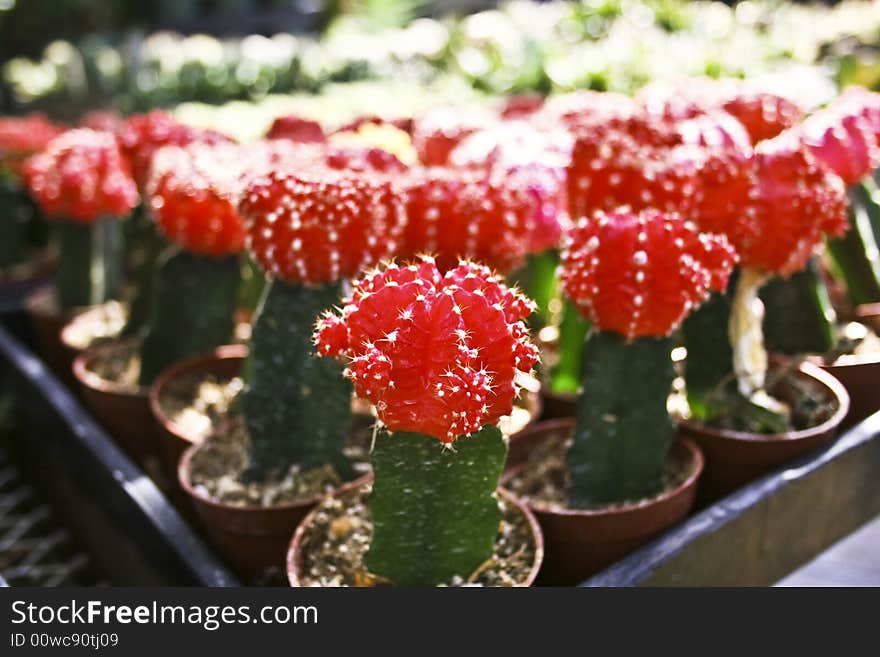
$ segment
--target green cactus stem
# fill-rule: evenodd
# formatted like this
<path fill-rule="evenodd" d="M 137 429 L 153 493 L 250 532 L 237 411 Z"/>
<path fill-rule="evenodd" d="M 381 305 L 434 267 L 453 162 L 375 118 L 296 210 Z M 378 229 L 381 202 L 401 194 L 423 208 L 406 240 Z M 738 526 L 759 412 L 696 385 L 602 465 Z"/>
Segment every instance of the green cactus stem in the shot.
<path fill-rule="evenodd" d="M 342 284 L 310 286 L 273 280 L 266 288 L 258 308 L 251 339 L 250 353 L 245 365 L 242 408 L 251 440 L 251 461 L 243 476 L 244 481 L 265 480 L 270 473 L 286 471 L 291 465 L 298 464 L 306 468 L 330 464 L 344 480 L 353 477 L 352 467 L 343 452 L 349 433 L 352 386 L 342 375 L 344 366 L 335 359 L 321 358 L 315 354 L 311 336 L 315 322 L 322 312 L 337 303 L 342 294 Z"/>
<path fill-rule="evenodd" d="M 765 308 L 765 315 L 763 328 L 767 347 L 771 352 L 792 355 L 829 352 L 836 343 L 834 326 L 836 318 L 827 290 L 821 276 L 817 259 L 813 258 L 805 269 L 785 279 L 775 277 L 763 287 L 760 296 Z"/>
<path fill-rule="evenodd" d="M 850 300 L 853 305 L 880 302 L 880 249 L 878 249 L 877 236 L 880 232 L 880 195 L 873 180 L 868 179 L 864 183 L 850 188 L 849 219 L 849 228 L 843 237 L 827 240 L 828 249 L 837 271 L 845 283 Z"/>
<path fill-rule="evenodd" d="M 26 260 L 29 254 L 30 209 L 25 200 L 25 195 L 17 184 L 7 175 L 0 173 L 0 268 L 4 268 L 22 263 Z"/>
<path fill-rule="evenodd" d="M 137 248 L 129 249 L 129 261 L 134 270 L 134 291 L 126 324 L 122 332 L 123 337 L 140 335 L 147 330 L 156 296 L 156 285 L 158 278 L 158 269 L 160 256 L 168 244 L 159 233 L 154 222 L 147 217 L 148 221 L 143 220 L 145 211 L 141 205 L 135 212 L 139 219 L 139 230 L 131 237 L 137 240 Z"/>
<path fill-rule="evenodd" d="M 185 358 L 206 353 L 219 346 L 230 343 L 234 332 L 234 318 L 240 275 L 238 256 L 214 258 L 186 251 L 172 251 L 163 257 L 159 267 L 152 313 L 141 347 L 141 363 L 140 384 L 148 387 L 161 371 L 173 363 Z"/>
<path fill-rule="evenodd" d="M 255 311 L 263 294 L 266 283 L 265 276 L 260 268 L 250 257 L 245 257 L 242 267 L 242 284 L 240 289 L 239 302 L 240 307 L 252 313 Z"/>
<path fill-rule="evenodd" d="M 628 343 L 625 337 L 614 332 L 594 331 L 588 336 L 585 353 L 582 391 L 578 399 L 576 425 L 567 465 L 569 477 L 568 501 L 571 508 L 583 508 L 644 499 L 662 491 L 665 484 L 667 456 L 675 435 L 675 428 L 667 410 L 667 401 L 675 375 L 670 352 L 675 344 L 672 338 L 643 337 Z"/>
<path fill-rule="evenodd" d="M 558 302 L 559 296 L 557 271 L 559 264 L 559 256 L 557 251 L 549 250 L 536 254 L 529 254 L 521 278 L 521 286 L 527 296 L 535 302 L 537 309 L 530 319 L 533 328 L 538 329 L 553 323 L 554 317 L 554 302 Z"/>
<path fill-rule="evenodd" d="M 61 309 L 66 311 L 78 307 L 102 303 L 111 299 L 118 298 L 121 288 L 123 273 L 123 255 L 122 222 L 116 218 L 104 216 L 90 223 L 83 223 L 72 221 L 62 221 L 57 229 L 60 242 L 58 268 L 56 280 L 57 297 Z"/>
<path fill-rule="evenodd" d="M 558 329 L 558 358 L 550 374 L 550 390 L 556 394 L 577 394 L 580 388 L 582 375 L 582 365 L 585 341 L 591 325 L 589 321 L 583 318 L 571 301 L 566 298 L 563 302 L 563 308 Z"/>
<path fill-rule="evenodd" d="M 370 572 L 388 579 L 400 586 L 434 586 L 450 582 L 457 575 L 466 580 L 478 567 L 492 556 L 501 518 L 498 502 L 494 496 L 506 456 L 507 449 L 500 430 L 494 426 L 486 426 L 480 431 L 459 439 L 450 450 L 442 447 L 435 438 L 419 433 L 399 432 L 391 434 L 381 430 L 377 436 L 372 456 L 374 483 L 368 503 L 374 527 L 371 543 L 364 563 Z"/>
<path fill-rule="evenodd" d="M 689 407 L 694 420 L 722 427 L 757 433 L 777 433 L 790 429 L 788 413 L 778 402 L 765 393 L 746 398 L 740 391 L 734 371 L 733 356 L 730 333 L 733 291 L 737 289 L 739 273 L 734 272 L 726 294 L 714 293 L 707 302 L 690 314 L 683 323 L 681 332 L 683 343 L 687 350 L 684 373 Z"/>
<path fill-rule="evenodd" d="M 714 396 L 720 383 L 726 381 L 733 381 L 733 356 L 728 334 L 731 300 L 729 295 L 715 292 L 708 301 L 691 313 L 684 321 L 681 331 L 683 343 L 687 350 L 687 359 L 685 363 L 685 379 L 689 407 L 694 418 L 703 421 L 710 419 L 713 414 Z M 732 278 L 731 285 L 736 284 Z"/>

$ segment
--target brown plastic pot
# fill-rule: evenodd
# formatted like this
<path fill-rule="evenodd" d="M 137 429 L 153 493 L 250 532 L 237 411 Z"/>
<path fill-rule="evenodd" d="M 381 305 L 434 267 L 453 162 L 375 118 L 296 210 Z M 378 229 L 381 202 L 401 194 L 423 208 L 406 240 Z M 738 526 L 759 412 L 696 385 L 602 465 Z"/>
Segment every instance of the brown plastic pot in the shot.
<path fill-rule="evenodd" d="M 840 429 L 846 429 L 860 422 L 880 409 L 880 353 L 865 355 L 846 355 L 841 357 L 831 365 L 826 364 L 817 359 L 816 363 L 821 369 L 830 374 L 842 384 L 849 396 L 849 410 L 841 425 Z"/>
<path fill-rule="evenodd" d="M 199 442 L 198 437 L 188 434 L 168 417 L 160 403 L 165 389 L 174 380 L 196 373 L 213 376 L 222 379 L 232 378 L 239 375 L 248 352 L 246 345 L 224 345 L 208 354 L 187 359 L 173 365 L 162 372 L 155 380 L 149 391 L 149 406 L 158 426 L 158 447 L 163 466 L 170 477 L 176 481 L 179 462 L 183 454 L 190 446 Z"/>
<path fill-rule="evenodd" d="M 151 476 L 162 478 L 159 463 L 157 427 L 151 411 L 146 389 L 134 392 L 100 376 L 92 370 L 95 359 L 113 351 L 130 347 L 133 341 L 122 340 L 96 346 L 77 356 L 73 363 L 73 373 L 79 384 L 83 400 L 96 418 L 108 431 L 118 444 L 144 467 Z"/>
<path fill-rule="evenodd" d="M 701 450 L 689 439 L 680 439 L 673 444 L 669 457 L 686 463 L 689 474 L 682 483 L 654 498 L 630 504 L 600 509 L 557 509 L 534 502 L 527 501 L 528 506 L 537 519 L 543 531 L 546 551 L 543 567 L 538 578 L 538 585 L 575 585 L 620 559 L 630 552 L 678 522 L 685 517 L 694 504 L 698 480 L 703 472 L 704 460 Z M 510 444 L 515 462 L 504 475 L 502 483 L 508 481 L 524 467 L 532 450 L 548 441 L 564 440 L 574 428 L 575 418 L 566 418 L 539 423 L 522 432 L 517 438 L 518 445 Z"/>
<path fill-rule="evenodd" d="M 160 402 L 163 393 L 171 381 L 195 373 L 214 376 L 218 378 L 230 378 L 239 375 L 248 352 L 246 345 L 228 345 L 220 347 L 210 354 L 188 359 L 174 365 L 162 372 L 156 379 L 149 392 L 150 406 L 159 427 L 159 447 L 164 465 L 175 478 L 180 457 L 187 448 L 198 441 L 198 437 L 190 435 L 174 424 L 164 411 Z M 542 413 L 542 399 L 539 393 L 524 395 L 521 399 L 520 405 L 530 412 L 532 418 L 523 430 L 536 422 Z M 370 406 L 359 400 L 354 400 L 353 411 L 355 416 L 363 419 L 370 417 Z"/>
<path fill-rule="evenodd" d="M 38 352 L 47 365 L 64 381 L 72 384 L 71 365 L 77 354 L 66 349 L 60 340 L 60 334 L 65 325 L 78 313 L 87 308 L 65 312 L 59 310 L 55 301 L 55 287 L 52 283 L 37 288 L 24 297 L 24 308 L 32 326 Z"/>
<path fill-rule="evenodd" d="M 551 392 L 542 388 L 541 396 L 543 411 L 541 415 L 541 419 L 547 421 L 557 419 L 574 417 L 576 413 L 576 408 L 577 396 L 570 394 L 560 394 Z"/>
<path fill-rule="evenodd" d="M 876 333 L 880 336 L 880 303 L 873 303 L 871 304 L 864 304 L 856 307 L 855 311 L 856 319 L 870 327 Z"/>
<path fill-rule="evenodd" d="M 325 495 L 320 495 L 297 502 L 271 506 L 225 504 L 198 494 L 192 486 L 191 467 L 193 457 L 201 445 L 194 444 L 184 451 L 178 467 L 178 483 L 190 499 L 212 544 L 242 578 L 249 582 L 260 578 L 272 567 L 283 571 L 286 553 L 291 537 L 300 523 Z M 334 490 L 334 494 L 352 489 L 369 481 L 372 475 L 366 474 Z"/>
<path fill-rule="evenodd" d="M 544 558 L 544 540 L 539 522 L 524 502 L 507 490 L 499 488 L 497 492 L 505 501 L 515 507 L 527 520 L 532 532 L 536 548 L 534 561 L 526 579 L 520 586 L 529 587 L 534 584 L 542 565 Z M 313 509 L 300 523 L 289 543 L 286 562 L 288 581 L 292 587 L 299 587 L 303 572 L 303 538 L 308 527 L 313 521 L 318 509 Z M 367 480 L 356 482 L 358 487 L 363 487 L 371 485 L 373 477 L 369 474 Z"/>
<path fill-rule="evenodd" d="M 759 434 L 716 428 L 699 422 L 685 421 L 680 423 L 680 430 L 683 435 L 694 440 L 704 452 L 706 459 L 706 466 L 700 487 L 701 502 L 709 502 L 729 493 L 751 480 L 774 469 L 799 456 L 819 448 L 833 441 L 837 436 L 850 405 L 849 396 L 843 385 L 832 375 L 807 361 L 800 365 L 796 375 L 820 384 L 827 398 L 836 400 L 837 408 L 823 423 L 807 429 L 773 434 Z M 784 391 L 779 393 L 784 400 Z"/>

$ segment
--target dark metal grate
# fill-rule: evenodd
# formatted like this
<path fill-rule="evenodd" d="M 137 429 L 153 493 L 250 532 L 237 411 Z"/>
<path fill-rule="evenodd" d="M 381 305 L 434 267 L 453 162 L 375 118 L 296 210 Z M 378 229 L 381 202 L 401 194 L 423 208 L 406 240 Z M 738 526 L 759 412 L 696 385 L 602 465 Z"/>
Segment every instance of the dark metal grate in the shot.
<path fill-rule="evenodd" d="M 74 538 L 56 519 L 50 506 L 40 499 L 38 492 L 26 481 L 20 470 L 0 444 L 0 575 L 12 586 L 31 586 L 48 587 L 65 585 L 74 586 L 92 586 L 101 584 L 87 555 L 77 549 Z"/>

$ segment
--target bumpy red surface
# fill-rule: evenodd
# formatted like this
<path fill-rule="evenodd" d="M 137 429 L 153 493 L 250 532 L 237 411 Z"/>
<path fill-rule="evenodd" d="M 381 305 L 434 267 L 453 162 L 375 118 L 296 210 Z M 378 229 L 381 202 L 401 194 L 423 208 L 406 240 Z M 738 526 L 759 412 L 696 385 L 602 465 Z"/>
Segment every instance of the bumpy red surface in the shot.
<path fill-rule="evenodd" d="M 0 117 L 0 172 L 7 171 L 17 177 L 21 174 L 21 166 L 26 158 L 46 147 L 50 141 L 62 133 L 63 129 L 52 123 L 42 114 L 32 114 L 25 117 Z"/>
<path fill-rule="evenodd" d="M 724 233 L 735 246 L 743 266 L 752 267 L 785 276 L 800 270 L 820 246 L 825 235 L 840 235 L 846 230 L 846 196 L 842 180 L 819 163 L 800 142 L 796 133 L 788 131 L 772 139 L 761 142 L 750 157 L 713 157 L 701 169 L 698 199 L 692 216 L 704 230 Z"/>
<path fill-rule="evenodd" d="M 213 131 L 197 129 L 179 122 L 166 112 L 159 110 L 155 110 L 146 114 L 130 116 L 116 134 L 123 153 L 130 163 L 133 174 L 139 188 L 143 189 L 147 182 L 153 154 L 157 149 L 167 145 L 184 146 L 194 142 L 217 143 L 231 141 L 226 137 Z"/>
<path fill-rule="evenodd" d="M 536 200 L 521 177 L 496 175 L 478 170 L 432 168 L 413 171 L 403 183 L 407 198 L 407 223 L 404 241 L 398 253 L 404 259 L 424 253 L 435 254 L 437 265 L 444 271 L 453 268 L 461 258 L 472 259 L 505 273 L 510 272 L 522 263 L 535 236 Z"/>
<path fill-rule="evenodd" d="M 52 140 L 45 149 L 27 160 L 23 168 L 23 175 L 29 191 L 47 216 L 89 223 L 104 215 L 125 217 L 138 202 L 138 193 L 127 162 L 122 156 L 113 135 L 84 128 L 69 131 Z"/>
<path fill-rule="evenodd" d="M 870 174 L 880 162 L 880 146 L 878 142 L 878 127 L 873 119 L 879 96 L 866 91 L 862 94 L 852 93 L 843 96 L 826 108 L 816 112 L 807 118 L 798 129 L 802 139 L 816 157 L 843 179 L 846 184 L 854 184 Z"/>
<path fill-rule="evenodd" d="M 747 132 L 752 144 L 774 137 L 797 123 L 803 115 L 803 111 L 794 101 L 749 82 L 732 80 L 721 81 L 704 78 L 697 78 L 674 82 L 655 82 L 644 87 L 637 96 L 637 102 L 651 113 L 679 119 L 690 119 L 711 111 L 723 110 L 742 124 Z"/>
<path fill-rule="evenodd" d="M 454 167 L 481 168 L 492 175 L 513 178 L 512 184 L 525 188 L 534 199 L 534 216 L 528 250 L 535 253 L 558 245 L 562 232 L 568 221 L 568 205 L 565 181 L 574 139 L 568 131 L 561 129 L 540 130 L 525 121 L 503 121 L 493 127 L 468 136 L 454 149 L 449 158 Z"/>
<path fill-rule="evenodd" d="M 803 115 L 803 110 L 795 102 L 782 96 L 761 90 L 742 89 L 738 92 L 734 91 L 720 103 L 722 108 L 737 119 L 744 125 L 750 136 L 753 144 L 776 136 L 785 130 L 795 125 Z"/>
<path fill-rule="evenodd" d="M 573 151 L 567 179 L 570 216 L 574 219 L 590 215 L 596 210 L 608 210 L 625 204 L 636 210 L 650 207 L 685 213 L 689 210 L 694 190 L 695 170 L 693 158 L 688 147 L 679 146 L 680 136 L 667 127 L 660 124 L 643 121 L 622 127 L 608 122 L 580 130 Z"/>
<path fill-rule="evenodd" d="M 292 282 L 320 284 L 354 276 L 392 254 L 399 243 L 406 217 L 404 205 L 399 193 L 389 181 L 360 173 L 313 169 L 292 174 L 277 170 L 257 177 L 248 184 L 239 207 L 247 232 L 246 245 L 265 272 Z"/>
<path fill-rule="evenodd" d="M 630 340 L 648 336 L 666 336 L 676 329 L 689 312 L 705 300 L 711 290 L 723 290 L 736 259 L 733 248 L 725 237 L 699 232 L 696 227 L 679 216 L 650 209 L 637 213 L 624 208 L 605 213 L 600 211 L 589 217 L 582 217 L 568 233 L 562 257 L 562 280 L 566 293 L 577 305 L 583 315 L 594 322 L 600 329 L 620 333 Z"/>
<path fill-rule="evenodd" d="M 402 267 L 392 264 L 366 275 L 356 286 L 339 314 L 329 312 L 318 321 L 314 337 L 320 355 L 332 357 L 342 355 L 348 359 L 347 375 L 354 382 L 357 394 L 375 404 L 379 418 L 390 431 L 421 432 L 448 444 L 487 425 L 496 425 L 501 417 L 510 413 L 517 390 L 515 379 L 516 372 L 530 372 L 538 357 L 522 320 L 534 309 L 531 301 L 507 287 L 484 266 L 463 262 L 443 276 L 429 257 L 414 265 Z"/>
<path fill-rule="evenodd" d="M 247 176 L 260 171 L 267 171 L 284 158 L 292 155 L 295 151 L 273 141 L 246 146 L 224 143 L 213 145 L 196 142 L 185 147 L 167 146 L 157 151 L 153 158 L 150 179 L 147 185 L 147 197 L 153 214 L 166 238 L 192 251 L 218 256 L 239 252 L 244 247 L 245 233 L 244 226 L 238 212 L 238 206 Z"/>

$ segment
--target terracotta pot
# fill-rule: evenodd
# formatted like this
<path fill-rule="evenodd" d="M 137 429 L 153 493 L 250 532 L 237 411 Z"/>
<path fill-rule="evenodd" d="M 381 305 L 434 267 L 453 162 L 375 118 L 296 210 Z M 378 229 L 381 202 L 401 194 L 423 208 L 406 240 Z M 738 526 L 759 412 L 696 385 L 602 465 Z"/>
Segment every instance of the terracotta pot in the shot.
<path fill-rule="evenodd" d="M 117 339 L 125 324 L 127 316 L 127 310 L 124 304 L 117 301 L 109 301 L 102 304 L 90 307 L 76 313 L 72 317 L 62 328 L 59 334 L 59 340 L 65 355 L 69 356 L 71 364 L 77 355 L 92 347 Z"/>
<path fill-rule="evenodd" d="M 181 428 L 175 425 L 164 411 L 160 403 L 164 391 L 171 381 L 187 375 L 198 373 L 223 379 L 238 376 L 248 352 L 246 345 L 226 345 L 209 354 L 182 361 L 165 370 L 158 376 L 150 390 L 149 396 L 151 409 L 159 427 L 159 447 L 164 466 L 175 478 L 180 457 L 187 448 L 198 441 L 196 436 L 189 435 Z M 525 429 L 535 423 L 542 414 L 542 400 L 539 392 L 524 392 L 518 404 L 531 414 L 531 419 Z M 364 427 L 371 425 L 373 420 L 370 407 L 361 400 L 354 399 L 352 412 L 357 420 L 361 420 L 358 425 Z"/>
<path fill-rule="evenodd" d="M 171 420 L 165 412 L 160 402 L 163 394 L 170 382 L 185 376 L 196 373 L 213 376 L 222 379 L 232 378 L 239 375 L 248 352 L 246 345 L 226 345 L 218 348 L 209 354 L 186 359 L 164 370 L 155 380 L 149 391 L 149 406 L 158 426 L 159 450 L 163 465 L 169 476 L 176 482 L 179 462 L 183 454 L 190 446 L 199 442 L 198 437 L 189 434 Z"/>
<path fill-rule="evenodd" d="M 545 551 L 543 537 L 539 523 L 533 514 L 523 502 L 509 491 L 499 487 L 498 495 L 508 503 L 515 507 L 518 512 L 525 516 L 531 529 L 535 543 L 536 549 L 535 559 L 526 579 L 520 586 L 529 587 L 534 584 L 542 565 Z M 300 523 L 289 544 L 286 562 L 288 580 L 292 587 L 299 587 L 303 571 L 303 538 L 308 527 L 312 522 L 317 509 L 313 509 Z M 367 480 L 359 482 L 358 487 L 372 484 L 370 475 Z"/>
<path fill-rule="evenodd" d="M 283 571 L 286 551 L 291 537 L 299 524 L 325 495 L 320 495 L 297 502 L 271 506 L 249 505 L 234 505 L 216 501 L 200 495 L 192 487 L 191 466 L 193 457 L 201 445 L 191 445 L 183 454 L 178 467 L 178 482 L 190 499 L 213 546 L 247 582 L 262 577 L 268 569 L 275 567 Z M 333 494 L 352 489 L 369 481 L 372 475 L 366 474 L 336 489 Z"/>
<path fill-rule="evenodd" d="M 855 310 L 856 320 L 865 324 L 880 336 L 880 303 L 873 303 L 871 304 L 865 304 L 858 306 Z"/>
<path fill-rule="evenodd" d="M 731 492 L 751 480 L 774 469 L 799 456 L 820 448 L 836 438 L 842 423 L 849 410 L 849 396 L 843 385 L 834 377 L 809 362 L 800 365 L 797 375 L 820 384 L 827 398 L 837 400 L 837 408 L 824 422 L 808 429 L 772 434 L 757 434 L 716 428 L 698 422 L 686 421 L 680 424 L 681 434 L 696 441 L 706 456 L 706 466 L 700 487 L 701 502 L 714 500 Z"/>
<path fill-rule="evenodd" d="M 575 416 L 577 399 L 576 395 L 568 394 L 559 394 L 551 392 L 547 388 L 542 388 L 541 395 L 543 411 L 541 415 L 541 419 L 547 421 L 562 418 L 570 418 Z"/>
<path fill-rule="evenodd" d="M 691 440 L 681 439 L 673 444 L 669 457 L 685 463 L 689 474 L 683 482 L 652 499 L 604 509 L 556 509 L 534 502 L 526 502 L 541 526 L 546 547 L 545 560 L 538 579 L 538 585 L 575 585 L 620 559 L 633 550 L 677 523 L 687 515 L 695 502 L 697 483 L 703 471 L 704 461 L 701 451 Z M 506 483 L 524 467 L 532 450 L 548 441 L 564 440 L 574 429 L 575 418 L 566 418 L 538 423 L 518 436 L 519 445 L 511 444 L 513 458 L 515 462 L 501 480 Z"/>
<path fill-rule="evenodd" d="M 844 430 L 860 422 L 871 415 L 880 410 L 880 353 L 867 355 L 851 355 L 843 356 L 831 365 L 824 364 L 819 358 L 815 362 L 821 369 L 830 374 L 842 384 L 849 396 L 849 410 L 840 428 Z"/>
<path fill-rule="evenodd" d="M 87 350 L 75 358 L 73 365 L 73 373 L 80 386 L 81 393 L 84 401 L 95 417 L 107 430 L 120 446 L 144 467 L 151 476 L 156 477 L 163 483 L 159 463 L 157 427 L 151 411 L 146 389 L 134 392 L 100 376 L 91 369 L 96 359 L 116 350 L 131 348 L 133 341 L 127 340 L 99 345 Z"/>

